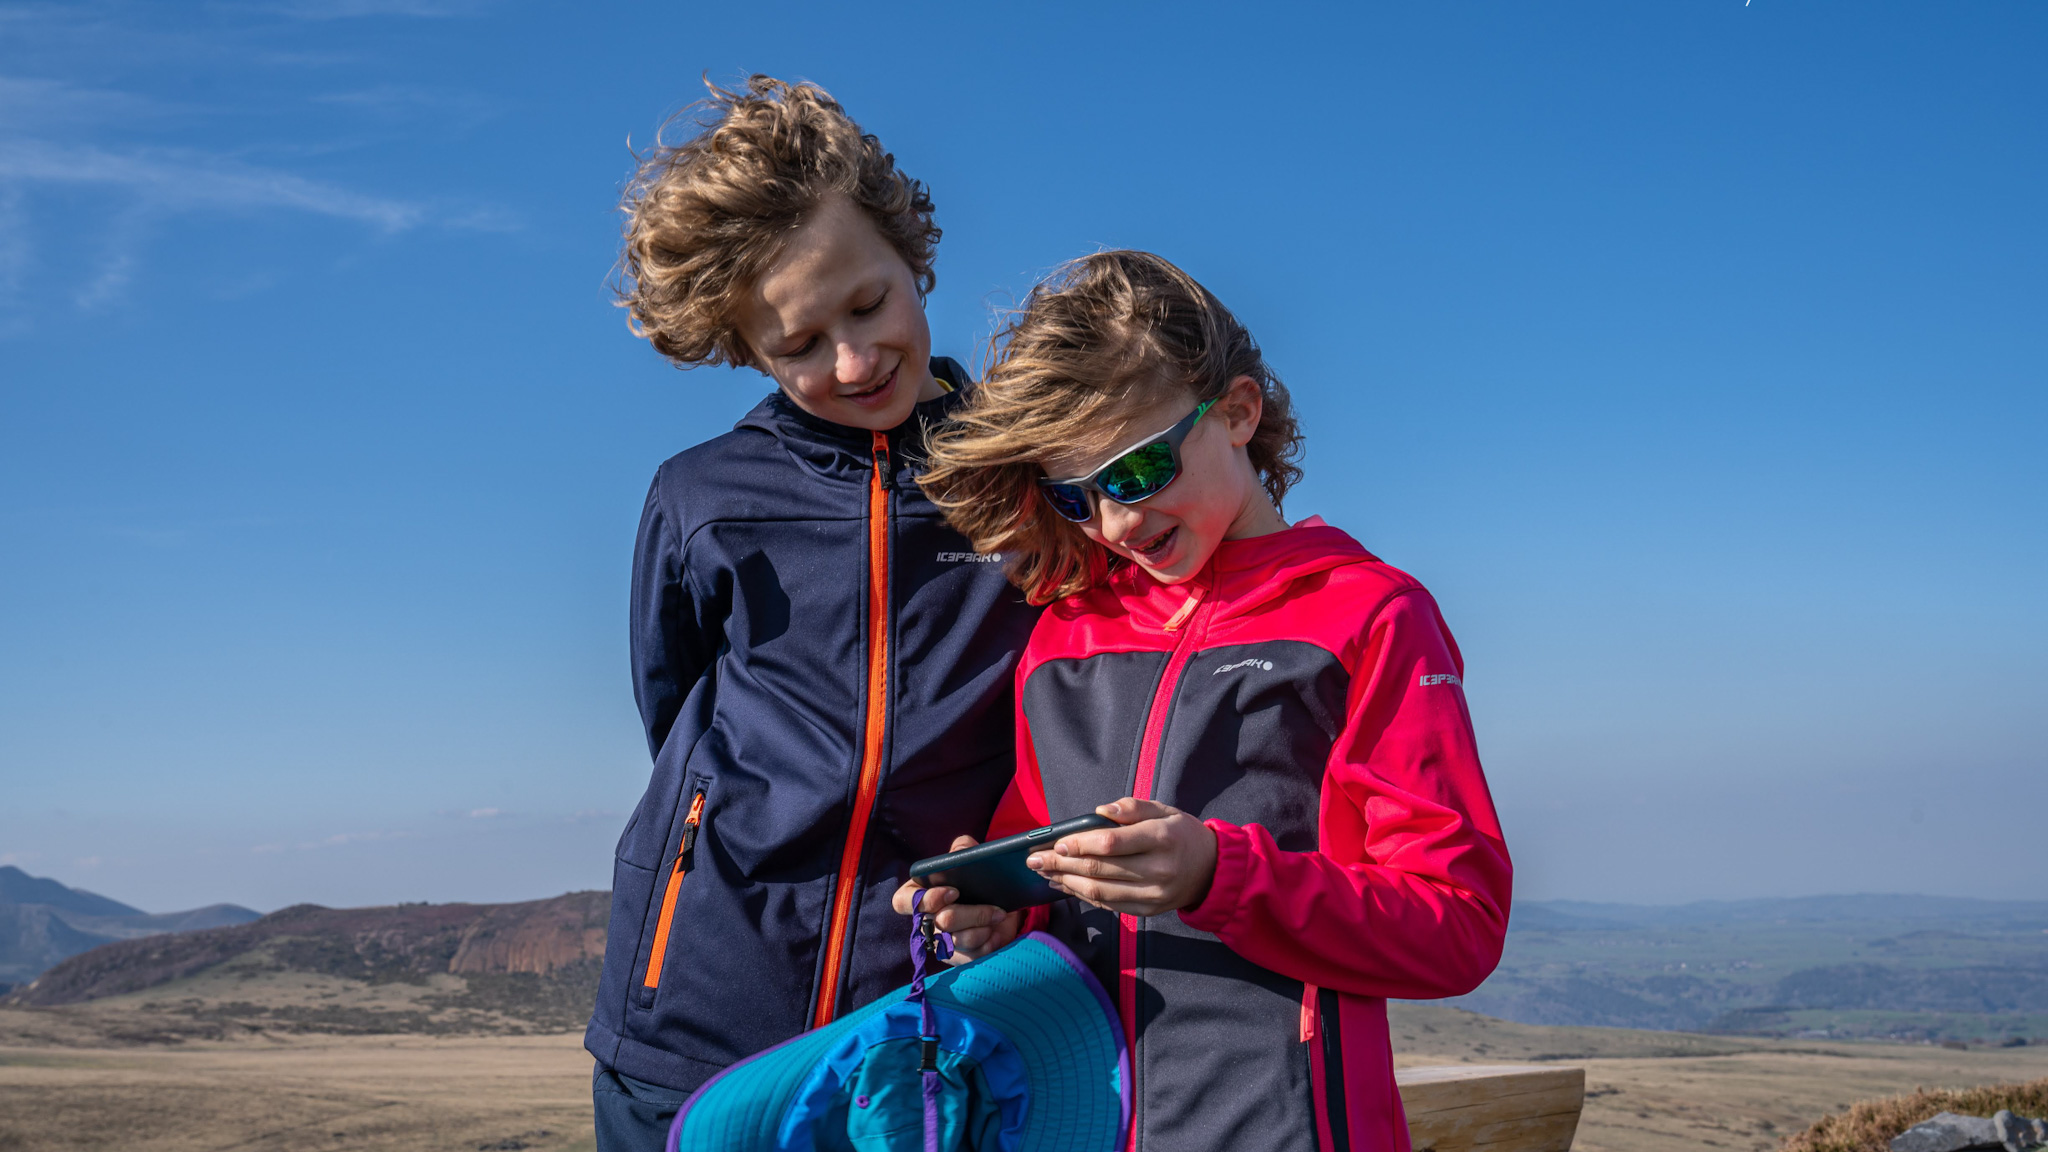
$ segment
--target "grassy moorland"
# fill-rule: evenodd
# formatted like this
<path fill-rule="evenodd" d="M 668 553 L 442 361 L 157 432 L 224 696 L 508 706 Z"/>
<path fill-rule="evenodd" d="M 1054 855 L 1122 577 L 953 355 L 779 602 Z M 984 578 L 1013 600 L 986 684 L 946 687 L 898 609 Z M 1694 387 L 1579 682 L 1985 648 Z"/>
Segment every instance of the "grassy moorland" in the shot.
<path fill-rule="evenodd" d="M 244 1017 L 214 1038 L 167 1039 L 163 1028 L 192 1025 L 192 1018 L 139 993 L 44 1009 L 0 1008 L 0 1152 L 85 1152 L 126 1145 L 146 1131 L 151 1148 L 180 1152 L 233 1148 L 241 1152 L 575 1152 L 593 1148 L 588 1111 L 589 1062 L 576 1033 L 498 1034 L 323 1033 L 301 1027 L 271 1028 Z M 1955 1049 L 1923 1044 L 1786 1040 L 1515 1024 L 1436 1005 L 1400 1004 L 1391 1013 L 1400 1065 L 1541 1061 L 1584 1065 L 1590 1091 L 1576 1146 L 1582 1152 L 1671 1152 L 1715 1148 L 1770 1152 L 1826 1114 L 1849 1112 L 1856 1101 L 1899 1095 L 1922 1085 L 1958 1088 L 2048 1076 L 2048 1047 Z M 294 990 L 282 981 L 260 993 L 275 1008 L 296 997 L 310 1008 L 338 989 L 310 979 Z M 1802 1152 L 1847 1152 L 1846 1148 L 1813 1145 Z M 205 986 L 195 983 L 177 990 L 188 999 Z"/>
<path fill-rule="evenodd" d="M 382 909 L 290 909 L 250 924 L 117 942 L 67 960 L 0 1003 L 0 1152 L 69 1152 L 123 1146 L 145 1131 L 152 1148 L 314 1152 L 567 1152 L 590 1148 L 587 1059 L 577 1034 L 592 993 L 603 934 L 603 893 L 581 893 L 520 905 L 416 905 Z M 1662 1152 L 1715 1147 L 1769 1152 L 1798 1137 L 1795 1152 L 1866 1152 L 1859 1140 L 1925 1103 L 1881 1103 L 1923 1088 L 1959 1090 L 2048 1078 L 2048 1044 L 2002 1047 L 2016 1018 L 1993 995 L 2030 996 L 2042 960 L 2028 909 L 1967 918 L 1968 933 L 1926 908 L 1921 915 L 1796 916 L 1781 906 L 1688 923 L 1680 910 L 1652 910 L 1666 921 L 1629 923 L 1606 910 L 1538 905 L 1520 909 L 1503 972 L 1470 999 L 1567 1019 L 1529 1024 L 1435 1004 L 1395 1003 L 1390 1012 L 1398 1064 L 1563 1062 L 1587 1068 L 1588 1097 L 1576 1147 L 1587 1152 Z M 1871 1008 L 1798 1006 L 1807 989 L 1839 997 L 1885 995 L 1939 1044 L 1849 1038 Z M 1748 1027 L 1711 1033 L 1595 1026 L 1648 1015 L 1660 1024 L 1741 1020 Z M 1980 996 L 1977 1011 L 1931 1009 L 1912 996 Z M 1788 1019 L 1762 1025 L 1765 1008 Z M 1841 974 L 1876 970 L 1860 983 Z"/>

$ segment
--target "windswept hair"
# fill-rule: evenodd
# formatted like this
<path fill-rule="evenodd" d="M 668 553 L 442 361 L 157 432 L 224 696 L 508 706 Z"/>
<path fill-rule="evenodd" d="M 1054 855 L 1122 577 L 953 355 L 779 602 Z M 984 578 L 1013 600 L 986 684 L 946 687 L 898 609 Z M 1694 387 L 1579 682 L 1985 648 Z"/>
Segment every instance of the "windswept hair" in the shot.
<path fill-rule="evenodd" d="M 933 252 L 940 237 L 930 196 L 923 185 L 900 171 L 874 135 L 867 135 L 821 87 L 755 74 L 739 92 L 705 81 L 711 96 L 667 121 L 622 194 L 623 242 L 613 287 L 633 330 L 681 368 L 705 364 L 750 365 L 755 357 L 736 330 L 737 305 L 817 205 L 833 194 L 844 195 L 866 215 L 909 266 L 921 296 L 934 287 Z M 688 139 L 671 145 L 664 138 L 679 123 L 695 129 Z"/>
<path fill-rule="evenodd" d="M 989 372 L 950 423 L 932 433 L 922 488 L 979 552 L 1002 552 L 1009 577 L 1037 605 L 1078 593 L 1103 579 L 1117 563 L 1045 504 L 1038 492 L 1042 457 L 1081 448 L 1109 452 L 1127 416 L 1176 395 L 1199 401 L 1220 398 L 1237 377 L 1251 377 L 1264 394 L 1261 420 L 1248 446 L 1250 461 L 1277 508 L 1300 476 L 1301 437 L 1288 392 L 1264 360 L 1255 339 L 1222 303 L 1187 273 L 1155 254 L 1120 249 L 1073 260 L 1034 288 L 991 341 Z"/>

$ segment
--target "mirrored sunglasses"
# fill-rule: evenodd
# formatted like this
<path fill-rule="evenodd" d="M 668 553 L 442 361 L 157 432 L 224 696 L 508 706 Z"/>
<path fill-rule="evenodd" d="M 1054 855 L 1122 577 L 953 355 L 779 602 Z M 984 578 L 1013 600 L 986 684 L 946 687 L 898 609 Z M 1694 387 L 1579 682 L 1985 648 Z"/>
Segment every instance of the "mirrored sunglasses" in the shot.
<path fill-rule="evenodd" d="M 1038 485 L 1048 504 L 1062 517 L 1074 523 L 1085 523 L 1096 514 L 1091 493 L 1098 493 L 1122 505 L 1133 505 L 1159 493 L 1176 479 L 1181 469 L 1180 446 L 1199 420 L 1216 403 L 1214 399 L 1201 402 L 1193 411 L 1165 431 L 1146 438 L 1136 446 L 1122 452 L 1086 476 L 1067 479 L 1041 478 Z"/>

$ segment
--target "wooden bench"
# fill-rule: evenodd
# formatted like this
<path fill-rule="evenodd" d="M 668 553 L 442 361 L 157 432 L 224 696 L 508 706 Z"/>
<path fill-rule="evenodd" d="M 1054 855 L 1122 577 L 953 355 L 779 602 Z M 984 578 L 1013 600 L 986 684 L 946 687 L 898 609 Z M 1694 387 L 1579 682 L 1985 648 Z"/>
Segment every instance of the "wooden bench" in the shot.
<path fill-rule="evenodd" d="M 1572 1145 L 1584 1100 L 1584 1068 L 1546 1065 L 1451 1065 L 1397 1070 L 1396 1079 L 1406 1114 L 1414 1152 L 1566 1152 Z"/>

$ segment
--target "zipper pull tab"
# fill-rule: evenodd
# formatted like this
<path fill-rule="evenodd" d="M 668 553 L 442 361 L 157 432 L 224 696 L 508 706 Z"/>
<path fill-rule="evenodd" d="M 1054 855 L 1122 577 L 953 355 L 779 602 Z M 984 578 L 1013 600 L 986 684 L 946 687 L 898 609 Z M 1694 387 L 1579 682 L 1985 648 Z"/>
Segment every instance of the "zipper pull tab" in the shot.
<path fill-rule="evenodd" d="M 892 484 L 893 476 L 890 453 L 886 433 L 876 430 L 873 434 L 873 460 L 879 484 L 884 487 L 888 487 Z"/>
<path fill-rule="evenodd" d="M 694 849 L 700 829 L 706 796 L 705 791 L 700 788 L 695 792 L 692 803 L 686 816 L 676 866 L 677 872 L 686 872 L 694 868 Z"/>

